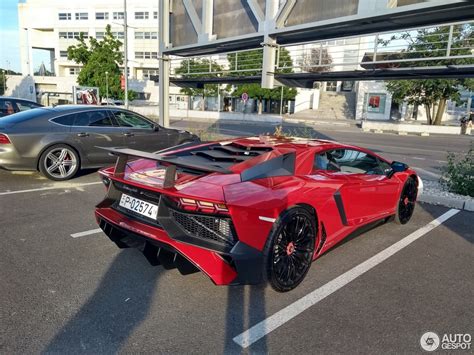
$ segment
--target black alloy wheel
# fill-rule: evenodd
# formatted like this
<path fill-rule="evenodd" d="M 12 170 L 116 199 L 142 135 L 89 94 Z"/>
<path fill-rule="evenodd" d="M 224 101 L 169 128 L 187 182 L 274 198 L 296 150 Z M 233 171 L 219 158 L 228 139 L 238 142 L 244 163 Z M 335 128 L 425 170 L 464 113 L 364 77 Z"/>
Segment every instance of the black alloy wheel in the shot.
<path fill-rule="evenodd" d="M 304 278 L 310 268 L 315 248 L 315 242 L 317 231 L 315 218 L 306 208 L 300 207 L 294 207 L 284 212 L 276 223 L 272 231 L 265 250 L 266 258 L 267 277 L 270 284 L 276 291 L 283 292 L 289 291 L 295 288 Z"/>
<path fill-rule="evenodd" d="M 407 223 L 411 218 L 413 214 L 416 202 L 418 190 L 417 183 L 413 177 L 409 177 L 405 183 L 401 193 L 395 217 L 395 222 L 402 225 Z"/>

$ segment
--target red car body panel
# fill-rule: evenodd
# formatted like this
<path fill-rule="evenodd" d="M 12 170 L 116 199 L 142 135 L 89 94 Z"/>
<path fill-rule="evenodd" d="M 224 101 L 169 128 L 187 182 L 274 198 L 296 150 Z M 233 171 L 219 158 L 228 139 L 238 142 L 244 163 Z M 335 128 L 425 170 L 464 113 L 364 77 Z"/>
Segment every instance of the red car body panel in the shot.
<path fill-rule="evenodd" d="M 170 204 L 162 216 L 164 225 L 153 226 L 115 209 L 109 190 L 108 197 L 96 207 L 96 217 L 99 224 L 115 242 L 131 235 L 141 237 L 146 241 L 159 243 L 153 251 L 159 253 L 162 244 L 170 248 L 172 253 L 178 253 L 207 275 L 217 285 L 237 283 L 255 283 L 262 278 L 242 274 L 252 273 L 253 262 L 259 259 L 276 220 L 287 209 L 296 205 L 306 206 L 315 211 L 318 227 L 314 260 L 347 236 L 363 226 L 395 214 L 401 190 L 407 178 L 417 174 L 409 168 L 390 177 L 383 175 L 351 174 L 314 169 L 315 153 L 333 149 L 354 149 L 374 156 L 382 162 L 388 161 L 366 149 L 329 141 L 307 140 L 267 137 L 252 137 L 218 143 L 225 147 L 249 150 L 262 149 L 263 153 L 250 159 L 230 165 L 226 173 L 212 172 L 196 176 L 178 171 L 173 186 L 163 187 L 166 178 L 160 177 L 137 179 L 132 176 L 157 167 L 157 162 L 149 159 L 139 159 L 128 162 L 124 172 L 117 174 L 117 166 L 102 170 L 100 174 L 109 185 L 124 184 L 129 188 L 140 193 L 154 193 L 161 196 Z M 229 219 L 238 241 L 239 247 L 216 249 L 191 238 L 176 238 L 176 226 L 168 224 L 167 213 L 189 213 L 181 210 L 180 198 L 184 198 L 225 205 L 229 211 L 216 217 Z M 244 181 L 243 174 L 250 169 L 288 154 L 295 154 L 294 172 L 290 175 L 262 177 Z M 168 151 L 163 154 L 174 157 L 189 151 L 196 152 L 217 143 L 211 143 Z M 338 198 L 343 200 L 344 214 L 337 202 Z M 162 168 L 173 164 L 160 161 Z M 163 202 L 159 200 L 159 212 Z M 246 254 L 251 255 L 249 262 Z M 201 217 L 208 215 L 202 212 Z"/>

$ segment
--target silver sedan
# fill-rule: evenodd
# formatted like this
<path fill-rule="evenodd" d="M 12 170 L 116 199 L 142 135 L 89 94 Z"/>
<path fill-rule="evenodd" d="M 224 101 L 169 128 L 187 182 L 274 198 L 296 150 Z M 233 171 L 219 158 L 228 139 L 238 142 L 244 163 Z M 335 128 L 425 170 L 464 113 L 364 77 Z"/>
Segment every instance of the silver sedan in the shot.
<path fill-rule="evenodd" d="M 99 106 L 88 106 L 66 105 L 62 106 L 39 108 L 14 114 L 0 118 L 0 167 L 9 170 L 38 170 L 46 177 L 53 180 L 66 180 L 71 178 L 82 168 L 97 168 L 114 162 L 115 158 L 99 147 L 124 147 L 151 152 L 180 144 L 200 140 L 197 136 L 185 131 L 164 128 L 137 113 L 119 108 Z"/>

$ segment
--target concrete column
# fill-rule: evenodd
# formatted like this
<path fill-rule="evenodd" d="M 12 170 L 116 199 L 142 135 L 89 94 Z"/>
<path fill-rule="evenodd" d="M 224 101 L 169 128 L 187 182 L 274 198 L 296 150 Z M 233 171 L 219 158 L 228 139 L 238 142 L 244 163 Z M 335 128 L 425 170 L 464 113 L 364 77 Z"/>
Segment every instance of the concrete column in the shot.
<path fill-rule="evenodd" d="M 169 0 L 159 0 L 159 123 L 164 127 L 169 127 L 169 86 L 170 82 L 169 77 L 170 72 L 169 63 L 169 56 L 164 54 L 164 51 L 169 47 Z"/>
<path fill-rule="evenodd" d="M 264 27 L 263 55 L 262 74 L 262 79 L 261 86 L 264 88 L 274 88 L 274 76 L 275 68 L 276 52 L 277 44 L 275 39 L 271 38 L 268 34 L 270 28 L 275 26 L 275 18 L 277 14 L 278 10 L 279 0 L 266 0 L 265 18 Z"/>

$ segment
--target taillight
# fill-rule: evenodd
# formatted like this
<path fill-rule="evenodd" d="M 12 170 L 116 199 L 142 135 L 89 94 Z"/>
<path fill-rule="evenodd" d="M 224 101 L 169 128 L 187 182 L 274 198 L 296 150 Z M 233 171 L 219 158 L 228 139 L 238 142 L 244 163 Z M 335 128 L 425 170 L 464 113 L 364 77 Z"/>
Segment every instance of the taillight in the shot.
<path fill-rule="evenodd" d="M 11 144 L 11 142 L 8 137 L 4 134 L 0 134 L 0 144 Z"/>
<path fill-rule="evenodd" d="M 179 200 L 181 208 L 185 210 L 192 211 L 197 211 L 205 213 L 228 213 L 228 207 L 223 203 L 216 203 L 205 201 L 198 200 L 187 198 L 180 198 Z"/>

